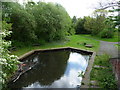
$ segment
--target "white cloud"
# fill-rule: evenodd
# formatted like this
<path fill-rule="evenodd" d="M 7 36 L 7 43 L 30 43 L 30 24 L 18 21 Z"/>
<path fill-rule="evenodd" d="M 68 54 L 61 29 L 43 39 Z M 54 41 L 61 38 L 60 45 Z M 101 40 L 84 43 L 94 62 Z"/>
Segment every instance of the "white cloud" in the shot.
<path fill-rule="evenodd" d="M 66 10 L 70 16 L 70 17 L 77 16 L 79 19 L 79 17 L 90 16 L 88 15 L 92 14 L 92 12 L 96 9 L 94 8 L 98 6 L 98 2 L 103 2 L 114 1 L 112 0 L 31 0 L 35 2 L 41 1 L 48 2 L 52 2 L 61 4 Z M 19 2 L 24 2 L 22 1 L 26 2 L 24 1 L 31 1 L 29 0 L 19 0 Z M 117 1 L 119 0 L 114 0 Z"/>
<path fill-rule="evenodd" d="M 67 11 L 72 18 L 74 16 L 81 17 L 90 15 L 93 11 L 95 9 L 92 8 L 93 4 L 94 4 L 99 0 L 45 0 L 43 1 L 50 2 L 56 2 L 61 4 Z"/>

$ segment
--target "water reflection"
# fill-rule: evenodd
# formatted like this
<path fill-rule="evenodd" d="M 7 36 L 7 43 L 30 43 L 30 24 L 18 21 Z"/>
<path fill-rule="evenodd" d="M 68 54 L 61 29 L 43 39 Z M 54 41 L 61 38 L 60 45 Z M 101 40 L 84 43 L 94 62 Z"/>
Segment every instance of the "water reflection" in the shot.
<path fill-rule="evenodd" d="M 81 72 L 84 71 L 84 73 L 88 64 L 89 55 L 82 55 L 78 53 L 74 52 L 71 52 L 67 50 L 66 51 L 62 51 L 42 52 L 39 53 L 35 56 L 30 59 L 37 57 L 38 64 L 31 70 L 28 72 L 22 75 L 19 80 L 18 80 L 14 83 L 13 83 L 9 86 L 12 88 L 16 87 L 17 88 L 50 88 L 72 88 L 77 86 L 78 84 L 79 86 L 82 79 L 82 77 L 78 77 L 79 73 L 77 72 Z M 87 60 L 85 59 L 86 57 L 87 59 Z"/>

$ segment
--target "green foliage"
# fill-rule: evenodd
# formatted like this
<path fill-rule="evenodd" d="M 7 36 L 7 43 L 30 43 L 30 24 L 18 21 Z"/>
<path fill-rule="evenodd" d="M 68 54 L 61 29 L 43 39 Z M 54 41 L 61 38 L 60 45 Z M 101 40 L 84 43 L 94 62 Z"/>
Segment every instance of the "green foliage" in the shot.
<path fill-rule="evenodd" d="M 109 67 L 110 65 L 109 60 L 110 56 L 107 54 L 102 54 L 104 55 L 96 56 L 95 60 L 94 65 L 106 66 Z"/>
<path fill-rule="evenodd" d="M 28 42 L 28 41 L 33 43 L 37 43 L 38 40 L 40 44 L 45 42 L 57 40 L 64 39 L 66 35 L 70 35 L 74 34 L 74 30 L 72 26 L 72 21 L 65 9 L 60 5 L 58 4 L 48 3 L 40 2 L 36 3 L 32 2 L 28 2 L 25 6 L 20 5 L 17 3 L 10 3 L 10 4 L 6 2 L 6 3 L 3 4 L 4 9 L 3 7 L 4 12 L 3 15 L 3 20 L 6 16 L 9 17 L 10 17 L 10 22 L 13 23 L 12 28 L 13 33 L 12 34 L 11 38 L 14 40 L 22 42 Z"/>
<path fill-rule="evenodd" d="M 119 0 L 115 2 L 116 5 L 113 4 L 115 3 L 111 3 L 110 7 L 113 7 L 110 11 L 109 9 L 110 14 L 112 11 L 113 13 L 118 12 L 118 14 L 110 16 L 111 18 L 111 22 L 112 20 L 116 27 L 117 26 L 119 29 L 120 32 L 120 25 L 119 27 L 120 23 L 120 16 L 119 12 L 120 10 L 119 5 L 120 7 L 120 1 Z M 116 6 L 118 6 L 118 8 L 114 7 Z"/>
<path fill-rule="evenodd" d="M 119 35 L 118 37 L 118 32 L 114 32 L 113 34 L 114 34 L 113 38 L 103 38 L 96 36 L 95 36 L 88 34 L 84 34 L 80 35 L 83 36 L 87 38 L 99 40 L 111 42 L 118 42 L 119 38 L 118 40 Z"/>
<path fill-rule="evenodd" d="M 95 19 L 90 17 L 90 16 L 86 17 L 85 18 L 84 28 L 91 33 L 92 33 L 93 30 L 95 30 L 94 23 L 95 23 Z"/>
<path fill-rule="evenodd" d="M 73 16 L 72 21 L 73 24 L 76 24 L 77 23 L 77 19 L 76 16 Z"/>
<path fill-rule="evenodd" d="M 0 35 L 2 39 L 0 39 L 0 55 L 1 53 L 0 57 L 1 55 L 0 60 L 0 66 L 2 66 L 2 70 L 0 70 L 0 85 L 4 85 L 8 80 L 10 77 L 15 71 L 15 69 L 16 71 L 18 67 L 17 66 L 18 62 L 19 63 L 17 60 L 17 56 L 13 55 L 10 55 L 8 49 L 9 45 L 10 47 L 11 42 L 9 42 L 3 39 L 7 36 L 10 35 L 11 32 L 7 30 L 11 29 L 11 24 L 7 24 L 4 20 L 2 23 L 2 33 L 1 31 Z"/>
<path fill-rule="evenodd" d="M 94 17 L 86 17 L 86 20 L 84 25 L 85 29 L 86 29 L 91 32 L 92 35 L 94 36 L 98 36 L 102 38 L 112 38 L 114 34 L 113 31 L 114 33 L 114 27 L 115 29 L 114 24 L 110 19 L 111 18 L 107 18 L 106 15 L 107 12 L 102 10 L 100 11 L 95 11 L 94 13 Z"/>
<path fill-rule="evenodd" d="M 86 29 L 91 32 L 91 34 L 95 36 L 96 35 L 97 35 L 104 29 L 105 25 L 104 20 L 105 22 L 105 17 L 103 16 L 97 16 L 96 18 L 88 17 L 86 17 L 86 21 L 84 25 L 85 29 Z"/>
<path fill-rule="evenodd" d="M 11 22 L 13 23 L 12 27 L 13 27 L 12 39 L 20 41 L 27 41 L 30 40 L 28 41 L 36 40 L 36 38 L 37 38 L 35 34 L 36 24 L 33 16 L 25 11 L 24 9 L 20 10 L 19 10 L 15 8 L 14 10 L 13 8 L 13 12 L 10 18 L 11 18 Z"/>
<path fill-rule="evenodd" d="M 104 55 L 96 56 L 94 64 L 94 66 L 97 65 L 102 67 L 93 67 L 93 68 L 90 75 L 90 79 L 93 80 L 97 81 L 99 86 L 100 87 L 106 89 L 113 89 L 113 90 L 117 88 L 117 82 L 116 82 L 114 74 L 112 70 L 112 67 L 109 61 L 110 56 L 106 54 L 102 54 Z"/>
<path fill-rule="evenodd" d="M 112 38 L 114 35 L 115 27 L 114 29 L 115 25 L 110 19 L 111 18 L 107 18 L 105 21 L 105 25 L 106 24 L 104 28 L 99 34 L 101 38 Z"/>
<path fill-rule="evenodd" d="M 69 32 L 70 30 L 71 24 L 71 20 L 69 16 L 65 10 L 62 6 L 57 4 L 57 5 L 50 3 L 46 3 L 48 4 L 41 2 L 43 3 L 40 3 L 33 8 L 33 12 L 34 10 L 33 14 L 36 20 L 37 24 L 36 35 L 37 33 L 38 38 L 40 38 L 41 40 L 41 38 L 47 41 L 51 41 L 56 40 L 63 39 L 67 33 L 67 32 L 71 33 Z"/>
<path fill-rule="evenodd" d="M 89 21 L 90 20 L 86 18 L 90 18 L 88 17 L 84 17 L 83 19 L 81 18 L 78 19 L 76 24 L 75 27 L 76 34 L 88 34 L 92 32 L 90 31 L 86 29 L 85 29 L 84 25 L 87 19 L 88 23 Z"/>
<path fill-rule="evenodd" d="M 111 38 L 115 35 L 114 34 L 113 30 L 106 29 L 102 31 L 101 31 L 99 35 L 100 35 L 101 38 Z"/>
<path fill-rule="evenodd" d="M 117 89 L 117 87 L 115 79 L 113 73 L 112 75 L 108 75 L 108 76 L 102 78 L 101 81 L 100 85 L 105 88 L 108 89 L 114 89 L 112 90 Z"/>

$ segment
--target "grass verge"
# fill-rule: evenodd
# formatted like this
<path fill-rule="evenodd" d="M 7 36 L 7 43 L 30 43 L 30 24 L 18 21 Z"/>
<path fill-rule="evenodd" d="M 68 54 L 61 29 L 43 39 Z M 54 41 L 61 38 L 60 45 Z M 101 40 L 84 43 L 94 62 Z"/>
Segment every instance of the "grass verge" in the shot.
<path fill-rule="evenodd" d="M 12 51 L 12 53 L 10 53 L 18 56 L 19 56 L 29 51 L 37 49 L 46 49 L 50 48 L 65 47 L 73 47 L 87 50 L 94 51 L 98 51 L 99 47 L 99 41 L 94 40 L 87 38 L 83 37 L 85 36 L 79 35 L 75 35 L 67 37 L 67 40 L 63 41 L 59 41 L 48 43 L 43 44 L 45 45 L 35 46 L 30 46 L 30 45 L 22 47 L 23 48 L 18 48 L 18 46 L 16 51 Z M 91 48 L 88 48 L 83 45 L 83 43 L 91 44 L 95 47 Z"/>
<path fill-rule="evenodd" d="M 92 36 L 89 34 L 82 34 L 83 37 L 84 35 L 84 37 L 93 39 L 105 41 L 112 42 L 118 42 L 118 32 L 115 32 L 113 38 L 101 38 L 96 36 Z"/>
<path fill-rule="evenodd" d="M 109 55 L 105 54 L 104 55 L 98 56 L 96 56 L 94 64 L 90 75 L 90 79 L 91 81 L 95 81 L 97 83 L 94 83 L 94 85 L 91 83 L 90 82 L 90 86 L 97 86 L 101 88 L 108 89 L 116 89 L 117 87 L 117 83 L 115 79 L 114 73 L 112 71 L 112 66 L 109 61 L 109 57 L 110 59 Z"/>

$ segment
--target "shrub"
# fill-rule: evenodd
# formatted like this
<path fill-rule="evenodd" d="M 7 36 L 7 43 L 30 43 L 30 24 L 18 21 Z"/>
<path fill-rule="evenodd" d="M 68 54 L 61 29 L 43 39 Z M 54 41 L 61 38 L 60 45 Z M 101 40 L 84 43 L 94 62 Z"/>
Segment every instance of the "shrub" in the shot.
<path fill-rule="evenodd" d="M 111 38 L 115 35 L 114 34 L 113 30 L 105 29 L 104 30 L 99 33 L 101 34 L 99 34 L 101 38 Z"/>
<path fill-rule="evenodd" d="M 11 55 L 9 54 L 8 47 L 10 46 L 11 42 L 5 41 L 4 38 L 9 35 L 11 35 L 9 34 L 12 32 L 8 31 L 11 27 L 11 24 L 7 24 L 4 20 L 2 23 L 2 32 L 0 34 L 1 38 L 0 39 L 0 55 L 1 53 L 0 57 L 1 55 L 0 60 L 0 66 L 1 66 L 2 66 L 2 69 L 3 70 L 0 70 L 0 85 L 3 85 L 4 86 L 7 81 L 8 81 L 11 76 L 17 69 L 18 68 L 17 65 L 19 62 L 17 59 L 17 56 Z M 0 89 L 2 88 L 1 86 Z M 1 68 L 1 67 L 0 67 L 0 69 L 1 69 Z"/>
<path fill-rule="evenodd" d="M 100 85 L 105 88 L 108 89 L 116 89 L 117 87 L 116 81 L 115 80 L 114 75 L 107 75 L 107 76 L 102 78 L 101 81 Z"/>
<path fill-rule="evenodd" d="M 84 27 L 84 25 L 86 20 L 85 16 L 82 20 L 82 18 L 79 18 L 75 26 L 76 35 L 77 34 L 90 34 L 92 32 L 88 30 Z"/>
<path fill-rule="evenodd" d="M 98 87 L 104 88 L 106 90 L 110 89 L 111 90 L 115 90 L 117 87 L 117 82 L 116 82 L 114 73 L 112 71 L 112 66 L 109 61 L 110 56 L 106 54 L 102 54 L 104 55 L 96 56 L 94 64 L 95 65 L 102 66 L 100 67 L 93 67 L 93 70 L 92 68 L 90 79 L 93 80 L 97 81 L 98 83 L 96 84 L 100 86 Z"/>

